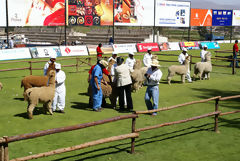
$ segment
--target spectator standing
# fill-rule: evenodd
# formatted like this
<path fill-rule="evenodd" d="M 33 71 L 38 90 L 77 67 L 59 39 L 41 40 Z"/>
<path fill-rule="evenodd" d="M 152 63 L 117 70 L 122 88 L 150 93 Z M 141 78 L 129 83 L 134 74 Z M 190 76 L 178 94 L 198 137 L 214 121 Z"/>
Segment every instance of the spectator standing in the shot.
<path fill-rule="evenodd" d="M 44 69 L 44 75 L 47 75 L 47 71 L 49 67 L 50 64 L 53 63 L 56 65 L 57 64 L 56 61 L 56 55 L 54 54 L 50 56 L 50 60 L 45 64 Z"/>
<path fill-rule="evenodd" d="M 204 45 L 203 47 L 203 51 L 202 49 L 200 53 L 201 61 L 201 62 L 205 62 L 206 61 L 205 58 L 206 53 L 208 53 L 207 49 L 207 45 Z"/>
<path fill-rule="evenodd" d="M 112 59 L 113 60 L 116 62 L 116 60 L 118 53 L 117 52 L 113 52 L 112 55 L 108 60 L 109 63 Z"/>
<path fill-rule="evenodd" d="M 143 59 L 143 63 L 145 67 L 150 67 L 151 66 L 152 58 L 152 48 L 148 48 L 148 50 L 146 54 L 145 54 Z"/>
<path fill-rule="evenodd" d="M 188 49 L 184 48 L 182 49 L 182 53 L 179 55 L 178 60 L 181 65 L 184 65 L 187 55 L 188 57 L 187 50 Z M 190 74 L 190 70 L 188 66 L 188 71 L 186 76 L 189 83 L 192 83 L 192 80 Z"/>
<path fill-rule="evenodd" d="M 114 43 L 114 41 L 112 35 L 109 39 L 109 45 L 113 45 Z"/>
<path fill-rule="evenodd" d="M 134 53 L 133 52 L 129 52 L 129 56 L 126 60 L 125 64 L 132 70 L 133 70 L 134 65 L 136 62 L 135 58 L 134 57 Z"/>
<path fill-rule="evenodd" d="M 126 95 L 127 109 L 128 111 L 132 111 L 133 110 L 133 106 L 131 94 L 131 86 L 132 82 L 130 74 L 130 70 L 128 66 L 125 64 L 123 64 L 124 59 L 120 57 L 118 57 L 117 60 L 117 67 L 115 69 L 115 74 L 117 86 L 119 89 L 119 102 L 120 110 L 125 110 L 124 107 L 124 91 Z"/>
<path fill-rule="evenodd" d="M 149 67 L 145 75 L 145 76 L 147 79 L 147 89 L 145 95 L 145 102 L 148 109 L 149 110 L 153 110 L 158 109 L 159 95 L 159 83 L 161 79 L 162 75 L 162 73 L 160 69 L 157 68 L 161 65 L 159 65 L 158 60 L 154 59 L 151 64 L 151 67 Z M 154 116 L 158 114 L 155 112 L 151 114 Z M 153 102 L 152 104 L 151 99 L 151 97 Z"/>
<path fill-rule="evenodd" d="M 238 51 L 239 53 L 238 44 L 238 40 L 235 40 L 235 44 L 233 46 L 233 58 L 234 60 L 233 59 L 230 65 L 232 67 L 235 59 L 235 63 L 237 63 L 235 65 L 238 69 L 239 67 L 237 57 Z"/>
<path fill-rule="evenodd" d="M 98 60 L 102 59 L 102 57 L 103 53 L 101 49 L 102 45 L 101 43 L 97 45 L 99 46 L 96 48 L 97 56 Z"/>
<path fill-rule="evenodd" d="M 112 77 L 112 81 L 114 81 L 115 77 L 115 71 L 114 70 L 117 65 L 116 63 L 117 59 L 118 52 L 117 54 L 117 52 L 113 52 L 111 57 L 108 59 L 108 64 L 111 60 L 112 61 L 116 62 L 111 66 L 111 73 L 110 73 Z"/>
<path fill-rule="evenodd" d="M 61 70 L 61 66 L 60 64 L 56 64 L 55 69 L 56 67 L 56 73 L 55 82 L 56 84 L 55 95 L 52 105 L 52 110 L 55 111 L 56 111 L 57 106 L 59 108 L 61 113 L 66 113 L 64 112 L 65 104 L 66 91 L 65 82 L 66 76 L 64 71 Z"/>
<path fill-rule="evenodd" d="M 93 110 L 97 112 L 100 112 L 102 108 L 101 109 L 103 95 L 102 92 L 101 85 L 101 81 L 103 76 L 102 69 L 103 68 L 105 67 L 106 68 L 108 64 L 105 60 L 102 60 L 98 62 L 95 66 L 92 71 L 92 79 L 91 77 L 90 83 L 92 87 L 93 106 Z"/>
<path fill-rule="evenodd" d="M 14 41 L 12 36 L 11 39 L 9 41 L 9 48 L 12 49 L 14 48 Z"/>

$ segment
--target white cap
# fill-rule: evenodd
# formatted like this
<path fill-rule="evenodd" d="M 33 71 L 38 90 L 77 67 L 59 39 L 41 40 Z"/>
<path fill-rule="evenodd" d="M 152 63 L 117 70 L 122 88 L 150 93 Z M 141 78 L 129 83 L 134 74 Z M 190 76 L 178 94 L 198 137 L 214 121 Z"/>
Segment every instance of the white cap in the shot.
<path fill-rule="evenodd" d="M 135 55 L 134 52 L 129 52 L 130 55 Z"/>
<path fill-rule="evenodd" d="M 50 57 L 50 59 L 56 59 L 56 54 L 51 54 Z"/>
<path fill-rule="evenodd" d="M 207 45 L 202 46 L 205 48 L 207 48 Z"/>
<path fill-rule="evenodd" d="M 57 63 L 55 65 L 55 69 L 61 69 L 61 64 Z"/>
<path fill-rule="evenodd" d="M 117 55 L 118 53 L 114 51 L 115 52 L 112 52 L 113 55 Z"/>
<path fill-rule="evenodd" d="M 148 47 L 148 51 L 151 51 L 153 49 L 150 47 Z"/>
<path fill-rule="evenodd" d="M 184 51 L 187 52 L 188 51 L 185 47 L 181 49 Z"/>

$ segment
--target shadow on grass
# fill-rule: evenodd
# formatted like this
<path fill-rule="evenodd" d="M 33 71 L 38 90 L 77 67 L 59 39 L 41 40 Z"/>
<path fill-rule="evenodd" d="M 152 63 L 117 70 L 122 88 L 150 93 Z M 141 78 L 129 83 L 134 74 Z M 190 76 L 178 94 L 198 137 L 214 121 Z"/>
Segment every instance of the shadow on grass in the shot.
<path fill-rule="evenodd" d="M 182 82 L 181 81 L 171 80 L 171 84 L 182 84 Z M 162 84 L 168 84 L 168 81 L 165 79 L 163 79 L 159 82 Z"/>
<path fill-rule="evenodd" d="M 35 107 L 34 111 L 33 112 L 33 117 L 37 115 L 45 114 L 45 115 L 47 114 L 43 111 L 43 107 Z M 28 115 L 27 112 L 23 112 L 25 113 L 22 113 L 14 115 L 14 117 L 21 117 L 25 119 L 28 119 Z"/>
<path fill-rule="evenodd" d="M 14 98 L 14 100 L 24 101 L 24 98 Z"/>
<path fill-rule="evenodd" d="M 92 109 L 89 105 L 88 103 L 76 102 L 71 102 L 73 105 L 70 107 L 73 108 L 83 110 L 92 111 Z"/>

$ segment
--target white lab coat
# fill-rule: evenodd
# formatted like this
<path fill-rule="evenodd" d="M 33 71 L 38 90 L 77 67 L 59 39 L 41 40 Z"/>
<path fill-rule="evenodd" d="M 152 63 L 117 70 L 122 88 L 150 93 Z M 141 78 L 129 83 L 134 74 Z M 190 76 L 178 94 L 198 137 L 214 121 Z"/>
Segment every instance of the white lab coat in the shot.
<path fill-rule="evenodd" d="M 208 51 L 203 50 L 202 49 L 200 53 L 201 61 L 201 62 L 205 62 L 205 56 L 207 52 L 208 54 Z"/>
<path fill-rule="evenodd" d="M 127 57 L 125 64 L 129 66 L 128 67 L 132 70 L 133 70 L 134 65 L 136 62 L 135 58 L 131 59 L 130 56 L 128 59 Z"/>
<path fill-rule="evenodd" d="M 152 53 L 151 55 L 148 53 L 147 52 L 144 56 L 143 61 L 144 66 L 147 67 L 151 67 L 152 59 Z"/>
<path fill-rule="evenodd" d="M 56 73 L 56 75 L 55 79 L 57 82 L 56 84 L 55 95 L 52 106 L 52 110 L 55 111 L 56 111 L 57 105 L 60 110 L 64 110 L 65 104 L 66 89 L 65 84 L 66 75 L 65 75 L 64 71 L 60 70 L 60 71 Z"/>
<path fill-rule="evenodd" d="M 183 64 L 184 66 L 184 62 L 187 56 L 188 56 L 187 52 L 185 55 L 182 53 L 181 53 L 178 58 L 178 60 L 182 66 Z M 188 82 L 192 82 L 192 80 L 190 74 L 190 69 L 188 66 L 188 71 L 186 76 L 188 81 Z"/>

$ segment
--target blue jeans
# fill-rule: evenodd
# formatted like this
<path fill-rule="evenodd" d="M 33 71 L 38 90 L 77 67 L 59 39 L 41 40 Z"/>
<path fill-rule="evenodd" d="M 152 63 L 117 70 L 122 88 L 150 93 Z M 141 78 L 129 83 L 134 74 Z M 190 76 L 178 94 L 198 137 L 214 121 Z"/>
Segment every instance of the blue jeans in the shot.
<path fill-rule="evenodd" d="M 101 86 L 99 91 L 95 86 L 92 86 L 92 90 L 93 102 L 93 109 L 95 110 L 99 110 L 97 109 L 101 108 L 102 103 L 102 99 L 103 95 L 102 96 L 102 91 Z"/>
<path fill-rule="evenodd" d="M 233 59 L 237 60 L 236 61 L 235 67 L 239 67 L 237 57 L 237 52 L 235 53 L 233 53 Z M 232 68 L 233 64 L 233 60 L 230 65 Z"/>
<path fill-rule="evenodd" d="M 158 109 L 159 93 L 159 89 L 158 85 L 154 86 L 148 86 L 145 94 L 145 102 L 148 109 L 149 110 Z M 153 102 L 152 104 L 151 99 L 152 97 Z M 156 112 L 155 113 L 156 115 Z"/>

